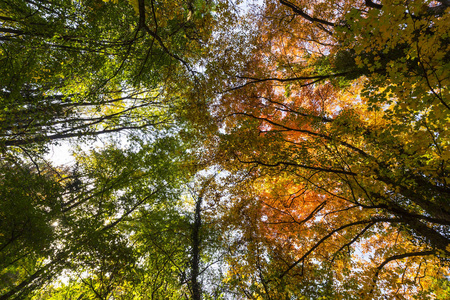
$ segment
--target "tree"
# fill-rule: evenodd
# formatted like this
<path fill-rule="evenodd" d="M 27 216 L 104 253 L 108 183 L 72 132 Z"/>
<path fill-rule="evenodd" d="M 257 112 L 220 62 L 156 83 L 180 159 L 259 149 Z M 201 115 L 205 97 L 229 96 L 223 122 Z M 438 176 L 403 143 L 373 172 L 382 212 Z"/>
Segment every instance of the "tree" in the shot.
<path fill-rule="evenodd" d="M 264 7 L 246 7 L 249 13 L 239 14 L 239 6 L 225 1 L 154 1 L 150 0 L 110 1 L 58 1 L 8 0 L 0 4 L 1 83 L 0 94 L 1 139 L 0 204 L 0 299 L 144 299 L 148 298 L 349 299 L 373 298 L 430 299 L 446 294 L 450 242 L 450 213 L 448 179 L 449 50 L 448 43 L 449 20 L 448 1 L 336 1 L 327 3 L 304 1 L 266 1 Z M 66 138 L 95 136 L 109 132 L 111 139 L 103 147 L 74 150 L 77 164 L 58 168 L 42 158 L 48 144 Z"/>
<path fill-rule="evenodd" d="M 36 144 L 71 137 L 89 136 L 151 126 L 155 127 L 173 122 L 176 112 L 174 108 L 180 105 L 179 94 L 167 94 L 167 86 L 181 80 L 194 82 L 197 75 L 193 68 L 198 60 L 202 44 L 208 39 L 212 22 L 210 5 L 202 1 L 185 3 L 173 1 L 165 2 L 143 1 L 116 1 L 108 2 L 87 0 L 75 3 L 68 1 L 35 2 L 35 1 L 3 1 L 0 7 L 1 66 L 0 73 L 3 79 L 1 90 L 2 147 Z"/>
<path fill-rule="evenodd" d="M 448 111 L 448 42 L 444 33 L 448 28 L 448 3 L 442 2 L 437 7 L 427 2 L 401 3 L 385 1 L 381 5 L 369 1 L 319 4 L 281 1 L 268 3 L 258 27 L 260 34 L 251 60 L 247 61 L 221 100 L 221 113 L 227 133 L 223 136 L 220 163 L 230 171 L 245 167 L 253 179 L 237 192 L 231 222 L 247 234 L 239 242 L 245 243 L 246 263 L 235 262 L 247 271 L 240 277 L 241 286 L 249 292 L 276 299 L 290 295 L 311 297 L 330 296 L 360 299 L 359 289 L 368 298 L 381 294 L 413 296 L 420 274 L 449 272 L 445 265 L 449 255 L 448 174 L 448 138 L 446 132 Z M 308 282 L 321 287 L 323 294 L 308 289 Z M 421 288 L 430 287 L 430 277 L 421 280 Z"/>
<path fill-rule="evenodd" d="M 118 285 L 128 280 L 132 270 L 133 262 L 138 263 L 137 251 L 129 241 L 129 237 L 133 228 L 126 224 L 147 211 L 154 215 L 167 214 L 178 194 L 177 187 L 183 181 L 179 166 L 177 168 L 172 155 L 176 150 L 181 150 L 174 138 L 167 137 L 150 144 L 134 144 L 134 150 L 121 149 L 112 145 L 102 150 L 79 154 L 78 167 L 71 172 L 40 168 L 40 174 L 17 172 L 29 177 L 21 180 L 22 185 L 18 188 L 16 182 L 4 181 L 5 198 L 15 202 L 12 206 L 21 212 L 2 206 L 2 221 L 10 227 L 3 226 L 1 254 L 3 259 L 2 276 L 15 279 L 4 283 L 1 299 L 26 297 L 63 273 L 70 278 L 77 275 L 81 281 L 88 286 L 87 292 L 105 298 L 116 290 Z M 29 181 L 41 189 L 22 188 Z M 4 174 L 12 177 L 11 169 Z M 48 177 L 46 185 L 41 182 Z"/>
<path fill-rule="evenodd" d="M 188 173 L 171 172 L 176 164 L 179 170 L 188 170 L 178 165 L 183 158 L 180 142 L 175 138 L 183 126 L 185 99 L 183 94 L 195 88 L 198 73 L 193 69 L 198 62 L 201 46 L 209 37 L 213 23 L 210 4 L 202 1 L 191 2 L 119 1 L 39 1 L 2 1 L 0 8 L 1 75 L 3 79 L 0 95 L 1 107 L 1 156 L 9 161 L 2 168 L 5 201 L 1 207 L 1 223 L 5 225 L 1 237 L 2 276 L 1 299 L 28 297 L 63 273 L 72 278 L 71 294 L 88 294 L 102 299 L 116 293 L 121 285 L 134 282 L 137 289 L 141 283 L 144 292 L 149 276 L 129 278 L 132 271 L 130 263 L 141 258 L 129 242 L 130 228 L 122 227 L 122 223 L 129 222 L 147 207 L 165 199 L 165 204 L 153 216 L 168 214 L 181 180 Z M 108 147 L 101 151 L 79 154 L 77 167 L 59 170 L 41 158 L 48 143 L 71 137 L 88 137 L 128 130 L 126 138 L 135 149 Z M 143 267 L 139 275 L 151 272 Z M 162 267 L 158 262 L 153 268 Z"/>

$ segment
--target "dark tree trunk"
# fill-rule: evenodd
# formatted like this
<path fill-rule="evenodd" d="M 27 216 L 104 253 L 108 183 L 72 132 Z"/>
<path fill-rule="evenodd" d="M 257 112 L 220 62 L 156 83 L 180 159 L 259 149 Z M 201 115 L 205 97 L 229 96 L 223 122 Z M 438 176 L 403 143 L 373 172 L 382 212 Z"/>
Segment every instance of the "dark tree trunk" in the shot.
<path fill-rule="evenodd" d="M 201 210 L 202 196 L 199 196 L 196 204 L 194 218 L 194 222 L 192 232 L 192 254 L 191 277 L 192 299 L 195 300 L 201 300 L 201 287 L 198 281 L 199 272 L 200 256 L 200 249 L 201 239 L 200 235 L 201 221 Z"/>

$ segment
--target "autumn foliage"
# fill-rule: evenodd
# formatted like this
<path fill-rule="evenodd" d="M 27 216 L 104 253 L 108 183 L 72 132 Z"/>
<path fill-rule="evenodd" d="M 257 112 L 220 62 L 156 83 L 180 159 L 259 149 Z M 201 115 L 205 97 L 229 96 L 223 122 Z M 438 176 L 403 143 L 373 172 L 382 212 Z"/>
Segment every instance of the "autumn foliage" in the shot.
<path fill-rule="evenodd" d="M 224 148 L 233 164 L 242 165 L 249 170 L 251 179 L 236 206 L 237 222 L 244 233 L 240 242 L 246 244 L 247 259 L 232 255 L 231 259 L 237 271 L 234 275 L 237 284 L 251 293 L 270 299 L 298 297 L 353 299 L 389 297 L 418 298 L 422 299 L 436 295 L 435 280 L 448 271 L 446 265 L 450 249 L 448 230 L 450 216 L 448 180 L 448 122 L 449 46 L 447 33 L 449 21 L 445 2 L 406 2 L 384 1 L 381 5 L 370 1 L 321 3 L 283 1 L 269 2 L 259 21 L 258 47 L 229 92 L 223 96 L 223 121 L 230 134 L 225 137 Z"/>
<path fill-rule="evenodd" d="M 450 295 L 450 201 L 449 175 L 450 143 L 448 130 L 450 119 L 450 2 L 446 0 L 394 1 L 333 1 L 271 0 L 243 5 L 229 1 L 155 1 L 151 0 L 107 1 L 53 1 L 11 0 L 0 4 L 0 88 L 0 234 L 0 299 L 279 299 L 447 299 Z M 57 166 L 46 158 L 50 146 L 70 137 L 75 145 L 73 165 Z M 104 137 L 99 146 L 90 142 L 99 136 Z"/>

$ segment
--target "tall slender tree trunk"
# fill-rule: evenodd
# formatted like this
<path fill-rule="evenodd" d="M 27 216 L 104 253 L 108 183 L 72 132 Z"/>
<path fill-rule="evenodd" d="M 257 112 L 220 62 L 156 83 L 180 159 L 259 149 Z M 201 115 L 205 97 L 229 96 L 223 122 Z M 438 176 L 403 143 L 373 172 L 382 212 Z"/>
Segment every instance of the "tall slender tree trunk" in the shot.
<path fill-rule="evenodd" d="M 201 210 L 202 196 L 199 196 L 196 204 L 194 218 L 194 222 L 192 232 L 192 254 L 191 277 L 192 299 L 195 300 L 201 300 L 201 287 L 198 281 L 199 272 L 200 256 L 200 249 L 201 239 L 200 235 L 201 221 Z"/>

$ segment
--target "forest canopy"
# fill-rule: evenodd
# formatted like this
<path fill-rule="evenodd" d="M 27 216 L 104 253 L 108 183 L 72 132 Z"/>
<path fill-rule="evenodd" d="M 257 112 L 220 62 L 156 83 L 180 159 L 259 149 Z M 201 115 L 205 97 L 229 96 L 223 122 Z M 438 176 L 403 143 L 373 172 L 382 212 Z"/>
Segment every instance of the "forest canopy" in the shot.
<path fill-rule="evenodd" d="M 450 2 L 421 0 L 338 1 L 269 0 L 254 2 L 219 0 L 3 0 L 0 7 L 0 299 L 416 299 L 448 299 L 450 295 L 450 167 L 450 140 L 448 130 L 450 119 Z M 48 156 L 70 144 L 72 163 L 59 164 Z"/>

